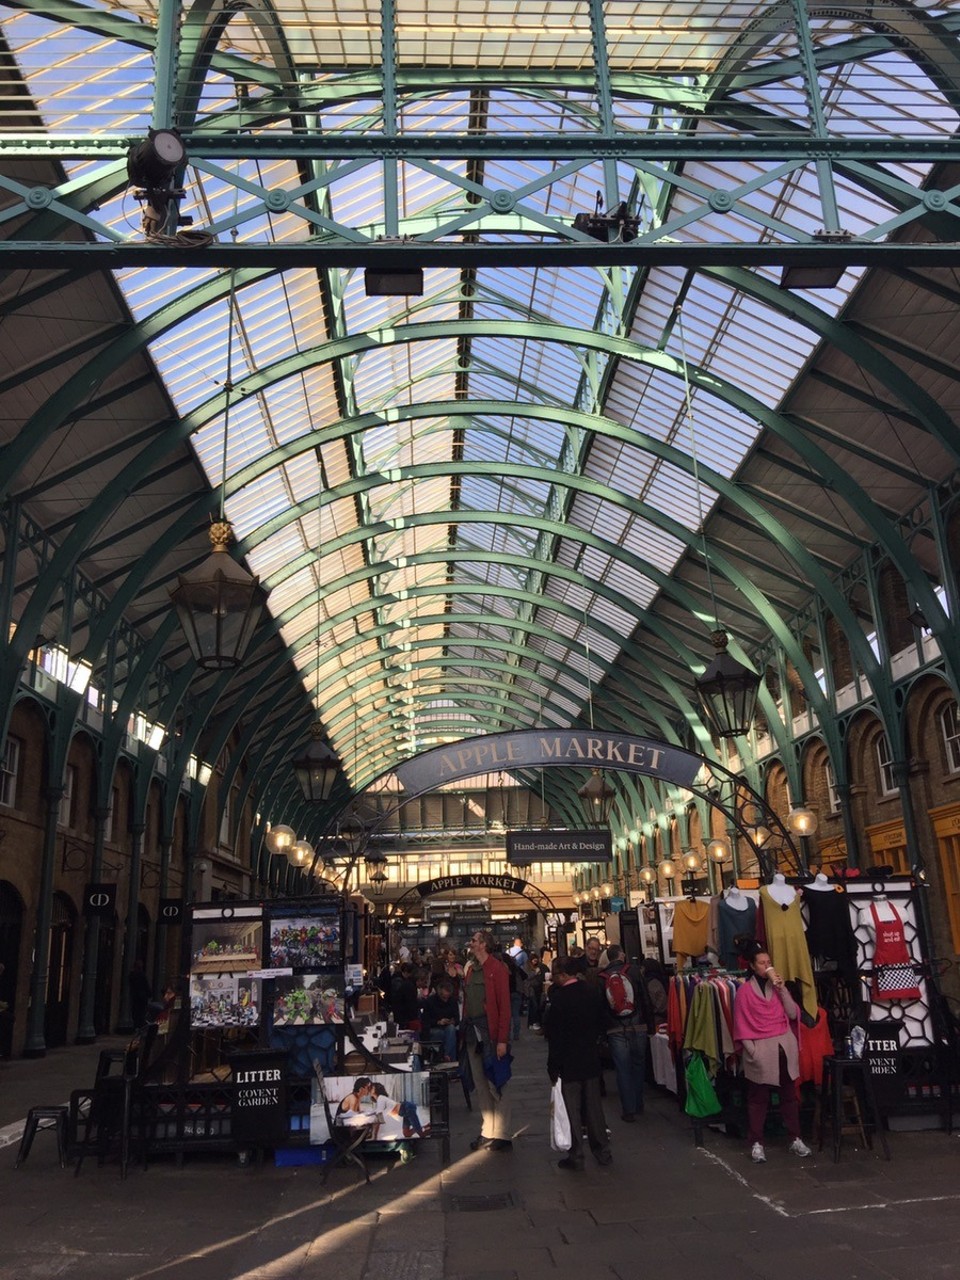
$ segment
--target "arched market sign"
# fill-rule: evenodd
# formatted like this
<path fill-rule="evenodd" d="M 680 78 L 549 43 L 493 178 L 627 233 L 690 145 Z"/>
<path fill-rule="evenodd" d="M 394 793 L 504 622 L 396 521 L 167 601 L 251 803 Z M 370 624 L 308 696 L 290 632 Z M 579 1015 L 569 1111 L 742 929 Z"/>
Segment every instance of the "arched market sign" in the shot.
<path fill-rule="evenodd" d="M 646 775 L 695 791 L 698 774 L 712 767 L 705 758 L 658 741 L 630 735 L 601 733 L 593 731 L 549 731 L 525 730 L 512 733 L 479 736 L 429 750 L 395 767 L 392 771 L 409 799 L 435 789 L 443 784 L 491 771 L 531 768 L 583 766 Z"/>
<path fill-rule="evenodd" d="M 652 739 L 632 735 L 584 730 L 528 730 L 474 737 L 426 751 L 391 769 L 402 790 L 401 805 L 455 781 L 494 771 L 580 767 L 647 776 L 686 790 L 722 812 L 756 854 L 759 864 L 766 875 L 789 867 L 799 875 L 804 865 L 792 835 L 762 795 L 753 790 L 744 775 L 734 773 L 707 757 Z M 756 840 L 758 830 L 765 832 L 761 843 Z"/>

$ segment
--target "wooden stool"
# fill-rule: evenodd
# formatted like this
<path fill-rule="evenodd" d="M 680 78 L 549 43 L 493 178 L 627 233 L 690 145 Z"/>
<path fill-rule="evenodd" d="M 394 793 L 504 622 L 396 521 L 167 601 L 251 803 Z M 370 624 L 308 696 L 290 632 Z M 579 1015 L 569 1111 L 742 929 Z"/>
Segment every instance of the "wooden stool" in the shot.
<path fill-rule="evenodd" d="M 881 1115 L 873 1087 L 873 1079 L 868 1058 L 857 1059 L 833 1056 L 825 1058 L 818 1129 L 819 1150 L 823 1147 L 826 1110 L 830 1108 L 834 1163 L 839 1161 L 844 1122 L 844 1110 L 846 1097 L 851 1091 L 856 1099 L 854 1110 L 855 1129 L 867 1145 L 873 1146 L 865 1129 L 856 1086 L 860 1084 L 868 1111 L 868 1119 L 879 1137 L 885 1160 L 891 1158 Z"/>
<path fill-rule="evenodd" d="M 57 1136 L 58 1157 L 61 1168 L 65 1167 L 68 1107 L 61 1106 L 37 1106 L 29 1109 L 14 1168 L 19 1167 L 27 1158 L 35 1135 L 38 1129 L 55 1129 Z M 42 1121 L 52 1122 L 43 1125 Z"/>

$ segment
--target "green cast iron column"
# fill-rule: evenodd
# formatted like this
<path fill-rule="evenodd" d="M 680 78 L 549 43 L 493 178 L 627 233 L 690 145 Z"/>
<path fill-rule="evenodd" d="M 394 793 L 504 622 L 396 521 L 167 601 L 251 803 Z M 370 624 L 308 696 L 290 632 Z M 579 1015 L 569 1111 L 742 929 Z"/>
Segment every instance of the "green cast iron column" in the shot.
<path fill-rule="evenodd" d="M 41 864 L 33 967 L 30 983 L 30 996 L 24 1056 L 29 1058 L 42 1057 L 46 1055 L 45 1023 L 52 915 L 54 866 L 59 812 L 64 790 L 61 786 L 47 788 L 43 848 Z"/>

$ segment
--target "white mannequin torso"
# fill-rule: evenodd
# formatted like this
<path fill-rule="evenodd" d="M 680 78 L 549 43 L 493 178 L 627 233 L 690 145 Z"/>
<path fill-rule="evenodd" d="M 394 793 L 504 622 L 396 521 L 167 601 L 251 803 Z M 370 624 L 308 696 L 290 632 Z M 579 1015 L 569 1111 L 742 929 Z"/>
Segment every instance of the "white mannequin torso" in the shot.
<path fill-rule="evenodd" d="M 725 891 L 725 900 L 728 906 L 738 911 L 745 911 L 750 900 L 743 894 L 737 886 L 732 886 Z"/>
<path fill-rule="evenodd" d="M 808 889 L 820 892 L 825 891 L 831 891 L 833 888 L 827 876 L 822 872 L 817 874 L 812 883 L 807 886 Z"/>
<path fill-rule="evenodd" d="M 796 897 L 796 891 L 794 887 L 787 884 L 782 874 L 776 873 L 772 881 L 766 888 L 770 897 L 781 906 L 789 906 Z"/>
<path fill-rule="evenodd" d="M 874 916 L 870 906 L 875 907 L 878 917 L 882 920 L 890 921 L 896 918 L 897 913 L 885 894 L 875 895 L 871 898 L 871 904 L 861 908 L 858 913 L 859 923 L 872 929 L 874 925 Z"/>

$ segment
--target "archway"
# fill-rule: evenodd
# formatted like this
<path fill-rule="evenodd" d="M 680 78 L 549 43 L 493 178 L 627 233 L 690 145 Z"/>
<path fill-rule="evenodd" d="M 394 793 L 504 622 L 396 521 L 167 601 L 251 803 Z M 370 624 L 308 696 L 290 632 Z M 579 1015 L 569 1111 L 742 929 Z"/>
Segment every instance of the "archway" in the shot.
<path fill-rule="evenodd" d="M 565 915 L 538 886 L 514 876 L 482 873 L 464 873 L 433 878 L 410 887 L 391 906 L 385 918 L 388 932 L 405 917 L 408 905 L 442 894 L 456 893 L 463 890 L 485 890 L 522 897 L 531 901 L 544 920 L 546 936 L 550 938 L 551 930 L 555 931 L 555 949 L 562 954 L 565 950 L 565 936 L 561 926 Z M 487 921 L 471 920 L 471 924 L 486 924 Z M 454 937 L 452 944 L 460 940 Z"/>

